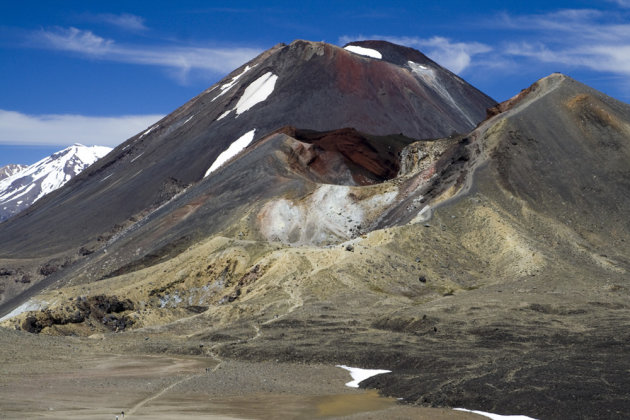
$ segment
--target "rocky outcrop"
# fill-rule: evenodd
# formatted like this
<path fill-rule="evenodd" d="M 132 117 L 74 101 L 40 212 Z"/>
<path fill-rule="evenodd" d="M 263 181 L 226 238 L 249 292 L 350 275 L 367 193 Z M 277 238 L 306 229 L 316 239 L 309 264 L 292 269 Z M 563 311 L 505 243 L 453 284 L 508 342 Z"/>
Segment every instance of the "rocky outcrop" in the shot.
<path fill-rule="evenodd" d="M 20 325 L 20 329 L 33 333 L 39 333 L 48 328 L 54 331 L 56 327 L 72 324 L 88 323 L 95 330 L 121 331 L 134 324 L 134 320 L 127 316 L 127 312 L 134 309 L 134 304 L 128 299 L 121 299 L 115 296 L 96 295 L 88 297 L 79 297 L 67 302 L 66 306 L 55 309 L 48 309 L 30 314 L 25 317 Z"/>

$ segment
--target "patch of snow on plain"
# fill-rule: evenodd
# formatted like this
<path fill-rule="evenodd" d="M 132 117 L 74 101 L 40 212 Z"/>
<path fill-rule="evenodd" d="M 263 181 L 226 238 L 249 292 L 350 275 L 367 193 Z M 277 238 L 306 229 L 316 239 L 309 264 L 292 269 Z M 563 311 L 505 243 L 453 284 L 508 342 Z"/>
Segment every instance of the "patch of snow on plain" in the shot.
<path fill-rule="evenodd" d="M 358 388 L 360 382 L 371 377 L 381 374 L 387 373 L 391 373 L 391 370 L 365 369 L 350 367 L 343 365 L 337 365 L 335 366 L 345 370 L 349 371 L 351 376 L 354 380 L 344 384 L 349 387 Z"/>
<path fill-rule="evenodd" d="M 256 65 L 250 67 L 248 64 L 245 69 L 238 75 L 234 77 L 233 77 L 231 81 L 225 84 L 220 86 L 221 92 L 215 97 L 210 101 L 213 102 L 218 98 L 228 92 L 245 73 L 256 66 Z"/>
<path fill-rule="evenodd" d="M 244 134 L 231 144 L 225 151 L 220 154 L 207 171 L 204 176 L 204 178 L 206 177 L 217 169 L 230 159 L 236 155 L 250 144 L 254 137 L 255 129 L 254 129 Z"/>
<path fill-rule="evenodd" d="M 454 410 L 473 413 L 487 417 L 493 420 L 536 420 L 534 418 L 522 415 L 502 415 L 484 412 L 482 411 L 465 409 L 463 408 L 454 408 Z"/>
<path fill-rule="evenodd" d="M 381 53 L 376 50 L 358 46 L 353 45 L 350 45 L 343 48 L 345 49 L 356 54 L 366 56 L 377 59 L 382 59 L 382 57 Z"/>
<path fill-rule="evenodd" d="M 235 107 L 237 114 L 240 114 L 248 110 L 257 104 L 267 99 L 274 89 L 278 76 L 270 72 L 267 72 L 249 85 L 245 90 Z"/>
<path fill-rule="evenodd" d="M 47 302 L 42 302 L 31 300 L 29 300 L 24 303 L 16 308 L 12 311 L 1 318 L 0 317 L 0 322 L 10 319 L 25 312 L 41 310 L 47 306 Z"/>

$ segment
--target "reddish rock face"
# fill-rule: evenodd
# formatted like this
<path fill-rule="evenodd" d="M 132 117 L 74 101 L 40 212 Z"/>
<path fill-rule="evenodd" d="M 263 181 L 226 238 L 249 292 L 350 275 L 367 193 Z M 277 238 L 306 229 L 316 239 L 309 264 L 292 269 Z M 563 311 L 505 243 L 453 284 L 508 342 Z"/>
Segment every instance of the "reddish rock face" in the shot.
<path fill-rule="evenodd" d="M 325 132 L 319 132 L 286 128 L 283 132 L 310 146 L 295 147 L 295 151 L 300 157 L 304 170 L 311 171 L 317 177 L 330 183 L 347 184 L 348 173 L 355 185 L 369 185 L 393 178 L 397 175 L 400 167 L 399 154 L 403 147 L 413 141 L 402 136 L 382 136 L 376 137 L 363 134 L 352 128 L 347 128 Z"/>

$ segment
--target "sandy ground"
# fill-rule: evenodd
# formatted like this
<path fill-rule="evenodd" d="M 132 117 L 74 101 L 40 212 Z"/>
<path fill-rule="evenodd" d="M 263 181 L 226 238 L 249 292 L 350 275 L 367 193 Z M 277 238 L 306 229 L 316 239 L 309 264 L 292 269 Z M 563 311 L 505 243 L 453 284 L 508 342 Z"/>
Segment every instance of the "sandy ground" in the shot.
<path fill-rule="evenodd" d="M 0 352 L 3 362 L 0 368 L 0 419 L 113 419 L 124 411 L 125 418 L 152 419 L 274 419 L 335 418 L 364 419 L 396 418 L 433 419 L 474 419 L 483 417 L 446 409 L 419 408 L 400 405 L 394 398 L 383 398 L 374 391 L 352 389 L 343 385 L 351 379 L 347 372 L 333 366 L 266 362 L 260 363 L 220 360 L 209 357 L 115 353 L 99 341 L 67 337 L 46 337 L 0 329 Z"/>

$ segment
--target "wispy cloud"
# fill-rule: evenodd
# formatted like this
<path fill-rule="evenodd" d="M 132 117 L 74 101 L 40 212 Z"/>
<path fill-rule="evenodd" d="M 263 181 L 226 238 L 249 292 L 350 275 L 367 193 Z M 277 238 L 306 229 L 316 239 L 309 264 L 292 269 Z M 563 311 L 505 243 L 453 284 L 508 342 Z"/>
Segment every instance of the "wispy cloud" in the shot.
<path fill-rule="evenodd" d="M 460 41 L 438 36 L 427 38 L 408 36 L 370 36 L 369 39 L 382 39 L 419 49 L 440 64 L 456 73 L 479 71 L 491 67 L 501 67 L 508 71 L 525 71 L 529 68 L 539 68 L 540 64 L 558 65 L 557 70 L 568 72 L 575 69 L 586 69 L 604 74 L 625 77 L 630 76 L 630 19 L 627 11 L 618 9 L 605 11 L 592 9 L 564 9 L 542 14 L 517 15 L 505 13 L 500 13 L 483 22 L 484 28 L 493 30 L 500 35 L 498 40 L 490 43 L 482 43 L 472 40 Z M 345 36 L 340 38 L 340 43 L 367 38 L 362 36 L 356 37 Z M 630 0 L 615 1 L 621 6 L 630 6 Z"/>
<path fill-rule="evenodd" d="M 104 38 L 91 31 L 71 28 L 56 28 L 52 30 L 42 30 L 32 35 L 31 45 L 36 47 L 76 53 L 90 58 L 125 63 L 163 67 L 173 70 L 179 80 L 184 83 L 190 71 L 195 70 L 201 70 L 222 73 L 229 72 L 258 55 L 263 50 L 256 48 L 218 48 L 188 47 L 164 45 L 138 45 L 120 44 L 111 39 Z"/>
<path fill-rule="evenodd" d="M 145 25 L 145 19 L 139 16 L 131 14 L 126 13 L 120 14 L 111 14 L 99 14 L 94 16 L 94 20 L 101 21 L 110 25 L 112 25 L 128 31 L 143 31 L 148 29 Z"/>
<path fill-rule="evenodd" d="M 362 39 L 379 39 L 419 49 L 432 59 L 453 72 L 460 74 L 472 65 L 473 56 L 487 54 L 493 50 L 491 46 L 478 42 L 462 42 L 454 41 L 448 38 L 437 36 L 429 38 L 424 38 L 409 36 L 404 37 L 398 36 L 391 36 L 375 35 L 367 37 L 361 35 L 356 37 L 343 36 L 339 39 L 339 43 L 342 44 Z"/>
<path fill-rule="evenodd" d="M 115 146 L 132 136 L 142 131 L 163 117 L 163 115 L 131 115 L 111 117 L 100 117 L 64 114 L 42 115 L 29 115 L 13 111 L 0 110 L 0 144 L 25 145 L 69 145 L 76 142 L 88 145 Z"/>
<path fill-rule="evenodd" d="M 619 6 L 625 8 L 630 8 L 630 0 L 607 0 L 608 2 L 615 3 Z"/>
<path fill-rule="evenodd" d="M 444 37 L 435 36 L 427 39 L 412 37 L 399 38 L 393 37 L 389 39 L 392 42 L 410 46 L 426 51 L 426 54 L 445 67 L 456 73 L 461 73 L 472 64 L 472 57 L 493 51 L 491 46 L 477 42 L 456 42 Z"/>
<path fill-rule="evenodd" d="M 76 52 L 93 56 L 103 56 L 112 52 L 114 45 L 114 41 L 96 35 L 90 31 L 84 31 L 70 26 L 70 28 L 59 28 L 53 31 L 47 31 L 43 30 L 34 35 L 34 42 L 42 46 L 58 50 L 62 50 Z"/>
<path fill-rule="evenodd" d="M 540 15 L 509 16 L 504 14 L 498 22 L 499 26 L 516 31 L 524 32 L 518 41 L 505 41 L 502 46 L 502 51 L 505 55 L 525 58 L 546 63 L 557 63 L 572 67 L 588 68 L 592 70 L 622 75 L 630 75 L 630 25 L 624 15 L 594 10 L 566 10 Z"/>

